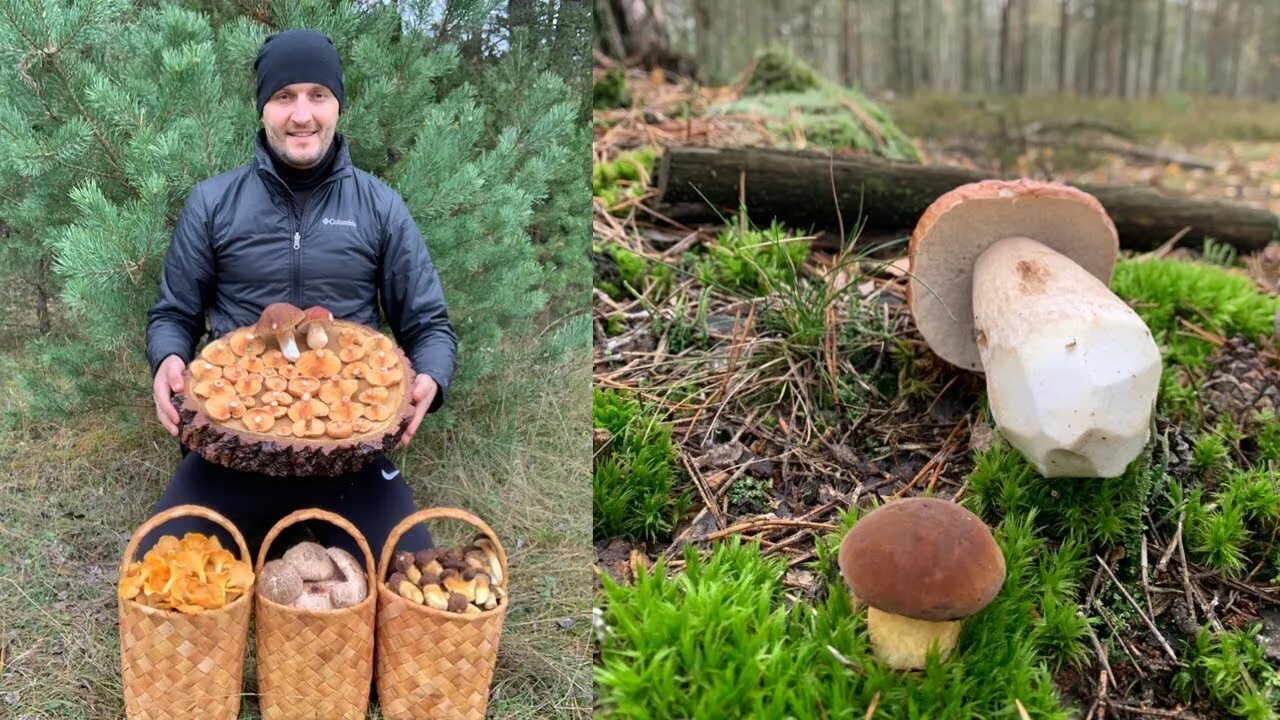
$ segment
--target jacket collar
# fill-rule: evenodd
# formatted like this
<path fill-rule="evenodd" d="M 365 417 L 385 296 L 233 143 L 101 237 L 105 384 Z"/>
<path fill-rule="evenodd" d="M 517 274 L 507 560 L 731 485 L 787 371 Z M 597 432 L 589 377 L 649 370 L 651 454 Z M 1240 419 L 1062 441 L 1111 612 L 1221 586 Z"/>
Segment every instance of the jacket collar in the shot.
<path fill-rule="evenodd" d="M 332 170 L 329 176 L 321 182 L 325 182 L 343 177 L 351 172 L 354 167 L 350 157 L 349 144 L 341 133 L 334 133 L 334 143 L 337 148 Z M 266 148 L 265 131 L 260 128 L 255 136 L 254 149 L 254 163 L 258 172 L 269 176 L 282 186 L 286 186 L 276 171 Z"/>

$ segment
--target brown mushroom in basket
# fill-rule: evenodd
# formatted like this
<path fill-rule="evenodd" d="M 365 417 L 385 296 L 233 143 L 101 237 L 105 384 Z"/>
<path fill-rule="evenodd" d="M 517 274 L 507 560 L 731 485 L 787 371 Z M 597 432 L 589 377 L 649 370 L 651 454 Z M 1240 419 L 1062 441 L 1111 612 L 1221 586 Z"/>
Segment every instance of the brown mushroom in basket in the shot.
<path fill-rule="evenodd" d="M 243 355 L 236 361 L 236 365 L 244 368 L 248 373 L 255 374 L 260 374 L 266 365 L 260 357 L 249 355 Z"/>
<path fill-rule="evenodd" d="M 288 366 L 290 361 L 283 354 L 279 349 L 272 349 L 264 353 L 261 357 L 265 366 L 273 368 L 277 370 L 282 367 Z"/>
<path fill-rule="evenodd" d="M 448 612 L 459 613 L 464 613 L 469 603 L 466 597 L 456 592 L 450 594 L 447 602 L 446 609 Z"/>
<path fill-rule="evenodd" d="M 362 361 L 356 361 L 349 364 L 342 368 L 339 375 L 343 378 L 362 378 L 366 376 L 369 371 L 369 366 Z"/>
<path fill-rule="evenodd" d="M 331 405 L 336 404 L 345 397 L 353 396 L 359 390 L 359 381 L 352 379 L 339 379 L 335 378 L 326 380 L 320 385 L 317 394 L 322 401 Z"/>
<path fill-rule="evenodd" d="M 220 339 L 212 342 L 205 346 L 200 353 L 200 357 L 211 364 L 225 367 L 235 363 L 236 357 L 224 341 Z"/>
<path fill-rule="evenodd" d="M 340 401 L 329 408 L 329 417 L 333 419 L 343 421 L 349 423 L 364 415 L 365 408 L 362 404 L 351 402 L 350 397 L 345 397 Z"/>
<path fill-rule="evenodd" d="M 338 420 L 330 420 L 325 423 L 326 433 L 329 437 L 336 439 L 344 439 L 350 437 L 353 432 L 350 422 Z"/>
<path fill-rule="evenodd" d="M 303 311 L 289 303 L 273 303 L 265 308 L 255 328 L 258 333 L 274 336 L 280 350 L 284 357 L 290 361 L 296 361 L 300 354 L 295 339 L 295 330 L 297 326 L 303 319 Z"/>
<path fill-rule="evenodd" d="M 199 383 L 192 390 L 197 396 L 209 398 L 224 396 L 230 396 L 235 394 L 235 388 L 233 384 L 229 382 L 224 378 L 219 378 L 212 380 Z"/>
<path fill-rule="evenodd" d="M 365 377 L 370 384 L 375 386 L 384 387 L 398 383 L 403 377 L 403 372 L 398 366 L 385 369 L 375 369 L 371 368 L 367 373 Z"/>
<path fill-rule="evenodd" d="M 307 393 L 314 397 L 318 392 L 322 382 L 314 376 L 300 375 L 289 380 L 288 385 L 289 392 L 296 397 L 301 397 Z"/>
<path fill-rule="evenodd" d="M 293 423 L 292 430 L 293 435 L 297 437 L 308 438 L 315 438 L 324 436 L 326 430 L 325 423 L 321 420 L 317 418 L 298 420 Z"/>
<path fill-rule="evenodd" d="M 492 540 L 483 535 L 477 535 L 473 540 L 474 544 L 479 547 L 484 554 L 489 564 L 488 573 L 493 584 L 500 586 L 503 582 L 504 577 L 500 561 L 495 547 Z"/>
<path fill-rule="evenodd" d="M 242 331 L 233 334 L 228 340 L 228 345 L 237 356 L 257 356 L 262 354 L 266 348 L 265 342 L 255 333 L 251 331 Z"/>
<path fill-rule="evenodd" d="M 242 395 L 256 395 L 262 390 L 263 382 L 261 375 L 255 374 L 248 374 L 235 383 L 235 390 Z"/>
<path fill-rule="evenodd" d="M 309 376 L 313 378 L 327 378 L 337 375 L 342 368 L 342 364 L 337 354 L 322 348 L 315 350 L 310 350 L 302 354 L 295 364 L 301 376 Z"/>
<path fill-rule="evenodd" d="M 352 363 L 361 360 L 365 355 L 365 351 L 362 345 L 354 343 L 341 347 L 338 352 L 338 356 L 343 363 Z"/>
<path fill-rule="evenodd" d="M 267 390 L 275 392 L 283 392 L 287 390 L 288 384 L 288 380 L 273 374 L 263 378 L 263 383 Z M 274 368 L 267 368 L 265 369 L 274 372 Z"/>
<path fill-rule="evenodd" d="M 929 649 L 934 646 L 945 660 L 955 647 L 963 619 L 983 609 L 1001 589 L 1005 578 L 1005 560 L 988 527 L 975 514 L 955 503 L 937 498 L 913 497 L 888 503 L 861 517 L 842 541 L 837 561 L 851 595 L 868 607 L 867 626 L 874 652 L 894 669 L 923 669 Z"/>
<path fill-rule="evenodd" d="M 223 368 L 208 362 L 202 359 L 196 359 L 189 366 L 193 379 L 197 382 L 211 381 L 222 377 L 223 373 Z"/>
<path fill-rule="evenodd" d="M 327 333 L 331 327 L 333 319 L 332 313 L 323 307 L 313 306 L 303 311 L 303 318 L 298 327 L 298 331 L 306 333 L 306 345 L 313 350 L 325 347 L 328 342 Z"/>
<path fill-rule="evenodd" d="M 246 411 L 240 421 L 251 431 L 264 433 L 270 431 L 275 422 L 275 417 L 271 410 L 264 408 L 253 408 Z"/>
<path fill-rule="evenodd" d="M 205 401 L 205 411 L 208 416 L 219 421 L 224 421 L 229 419 L 231 415 L 230 403 L 234 401 L 234 394 L 228 395 L 216 395 L 209 398 Z"/>
<path fill-rule="evenodd" d="M 304 394 L 302 398 L 292 404 L 288 411 L 288 415 L 291 420 L 295 421 L 317 418 L 326 417 L 329 411 L 327 406 L 322 402 L 313 398 L 308 394 Z"/>
<path fill-rule="evenodd" d="M 450 594 L 449 592 L 438 585 L 430 585 L 424 587 L 421 592 L 424 599 L 424 604 L 438 610 L 447 610 Z"/>

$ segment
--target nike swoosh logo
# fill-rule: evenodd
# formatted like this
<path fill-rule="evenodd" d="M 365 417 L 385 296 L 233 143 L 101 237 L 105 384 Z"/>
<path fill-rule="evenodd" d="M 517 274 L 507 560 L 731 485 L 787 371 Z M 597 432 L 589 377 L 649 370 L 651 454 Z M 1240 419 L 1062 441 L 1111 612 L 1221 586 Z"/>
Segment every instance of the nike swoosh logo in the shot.
<path fill-rule="evenodd" d="M 387 480 L 392 480 L 400 474 L 400 472 L 398 469 L 391 473 L 384 470 L 381 471 L 383 478 Z"/>

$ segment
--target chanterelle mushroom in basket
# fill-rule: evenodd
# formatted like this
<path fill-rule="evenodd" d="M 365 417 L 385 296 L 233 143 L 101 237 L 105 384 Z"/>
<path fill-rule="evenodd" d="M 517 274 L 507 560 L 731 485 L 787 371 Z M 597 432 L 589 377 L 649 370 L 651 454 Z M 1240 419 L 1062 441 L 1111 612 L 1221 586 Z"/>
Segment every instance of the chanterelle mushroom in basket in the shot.
<path fill-rule="evenodd" d="M 305 316 L 303 311 L 289 303 L 273 303 L 265 308 L 255 328 L 255 332 L 261 335 L 269 334 L 275 338 L 284 357 L 291 362 L 296 361 L 300 354 L 295 339 L 294 331 Z"/>
<path fill-rule="evenodd" d="M 963 620 L 987 606 L 1003 585 L 1006 570 L 1003 555 L 986 525 L 976 515 L 956 503 L 934 498 L 914 497 L 886 504 L 860 518 L 841 543 L 837 562 L 852 596 L 868 606 L 867 625 L 874 652 L 894 669 L 916 669 L 924 667 L 929 648 L 936 645 L 941 659 L 947 659 L 956 644 Z"/>
<path fill-rule="evenodd" d="M 958 366 L 985 373 L 993 418 L 1006 438 L 1046 476 L 1118 477 L 1146 444 L 1161 372 L 1160 353 L 1150 332 L 1139 316 L 1107 288 L 1118 251 L 1117 231 L 1099 201 L 1085 192 L 1061 184 L 1021 180 L 980 182 L 957 188 L 939 198 L 924 212 L 910 242 L 910 307 L 917 326 L 935 354 Z"/>

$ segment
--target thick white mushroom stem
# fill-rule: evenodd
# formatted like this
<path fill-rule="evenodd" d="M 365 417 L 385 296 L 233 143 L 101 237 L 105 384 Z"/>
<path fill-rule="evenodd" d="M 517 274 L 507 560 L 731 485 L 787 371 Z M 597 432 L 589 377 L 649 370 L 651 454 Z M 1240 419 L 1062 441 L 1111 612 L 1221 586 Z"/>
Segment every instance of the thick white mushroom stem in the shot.
<path fill-rule="evenodd" d="M 1147 441 L 1161 374 L 1160 350 L 1145 323 L 1101 281 L 1067 257 L 1032 239 L 1016 237 L 1000 240 L 981 253 L 974 266 L 973 293 L 976 338 L 987 381 L 987 389 L 994 420 L 1011 445 L 1023 452 L 1044 476 L 1116 477 L 1139 455 Z"/>
<path fill-rule="evenodd" d="M 326 347 L 328 340 L 325 329 L 317 323 L 312 323 L 308 326 L 307 333 L 307 344 L 309 348 L 314 350 Z"/>
<path fill-rule="evenodd" d="M 285 329 L 287 330 L 275 332 L 275 336 L 281 351 L 285 358 L 292 362 L 296 362 L 300 356 L 300 352 L 296 343 L 294 333 L 292 329 Z"/>
<path fill-rule="evenodd" d="M 936 622 L 916 619 L 881 611 L 873 607 L 868 607 L 867 625 L 873 649 L 877 656 L 895 670 L 911 670 L 925 668 L 929 647 L 937 647 L 940 660 L 947 660 L 956 645 L 962 625 L 961 620 Z"/>

